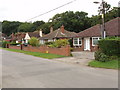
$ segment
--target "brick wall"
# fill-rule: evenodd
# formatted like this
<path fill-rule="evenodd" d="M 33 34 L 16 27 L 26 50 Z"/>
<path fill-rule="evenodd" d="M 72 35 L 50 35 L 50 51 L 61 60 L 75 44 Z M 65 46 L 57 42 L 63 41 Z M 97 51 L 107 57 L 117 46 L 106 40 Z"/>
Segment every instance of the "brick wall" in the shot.
<path fill-rule="evenodd" d="M 84 51 L 84 39 L 82 39 L 82 46 L 78 46 L 73 48 L 73 51 Z"/>
<path fill-rule="evenodd" d="M 20 51 L 21 47 L 19 46 L 9 45 L 8 48 L 13 49 L 19 49 Z"/>
<path fill-rule="evenodd" d="M 70 50 L 70 46 L 66 46 L 61 48 L 51 48 L 46 46 L 34 47 L 30 46 L 30 45 L 26 47 L 22 45 L 23 46 L 13 46 L 9 45 L 9 48 L 14 49 L 21 49 L 22 47 L 22 50 L 27 51 L 35 52 L 48 53 L 55 54 L 59 55 L 70 56 L 70 52 L 71 54 Z"/>

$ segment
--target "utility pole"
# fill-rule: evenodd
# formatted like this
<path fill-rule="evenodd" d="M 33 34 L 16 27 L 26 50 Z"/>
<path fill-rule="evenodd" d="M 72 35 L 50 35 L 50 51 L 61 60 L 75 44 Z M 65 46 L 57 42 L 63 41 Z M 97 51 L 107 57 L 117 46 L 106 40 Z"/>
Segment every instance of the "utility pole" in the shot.
<path fill-rule="evenodd" d="M 106 10 L 105 9 L 107 5 L 107 2 L 103 1 L 105 0 L 102 0 L 102 3 L 101 3 L 99 9 L 98 7 L 99 11 L 100 15 L 101 13 L 102 19 L 102 24 L 101 33 L 101 37 L 104 39 L 106 36 L 105 23 L 105 15 L 106 11 L 105 13 Z M 94 2 L 95 4 L 99 4 L 100 2 Z"/>

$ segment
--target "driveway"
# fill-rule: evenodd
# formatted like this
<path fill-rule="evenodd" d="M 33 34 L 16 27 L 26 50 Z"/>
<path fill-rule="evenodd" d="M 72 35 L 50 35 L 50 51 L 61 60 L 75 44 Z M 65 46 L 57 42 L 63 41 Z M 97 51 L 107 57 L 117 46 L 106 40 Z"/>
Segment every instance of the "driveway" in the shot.
<path fill-rule="evenodd" d="M 3 54 L 2 52 L 3 58 L 2 57 L 3 62 L 3 66 L 2 87 L 5 88 L 117 88 L 118 86 L 118 72 L 117 70 L 103 69 L 98 69 L 82 66 L 78 66 L 70 64 L 63 63 L 56 61 L 41 58 L 23 54 L 21 53 L 12 52 L 3 50 Z"/>
<path fill-rule="evenodd" d="M 66 63 L 79 65 L 86 66 L 87 66 L 90 61 L 94 60 L 94 52 L 81 51 L 79 52 L 71 52 L 73 57 L 69 57 L 61 58 L 53 59 L 53 60 L 62 62 Z"/>

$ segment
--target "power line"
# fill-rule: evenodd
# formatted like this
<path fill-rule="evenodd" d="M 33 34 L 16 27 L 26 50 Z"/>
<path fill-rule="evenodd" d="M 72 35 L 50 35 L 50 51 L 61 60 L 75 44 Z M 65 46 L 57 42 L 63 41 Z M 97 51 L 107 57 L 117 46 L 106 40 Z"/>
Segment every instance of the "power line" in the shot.
<path fill-rule="evenodd" d="M 60 8 L 72 3 L 77 0 L 72 0 L 74 1 L 71 1 L 65 4 L 53 9 L 41 14 L 34 17 L 27 20 L 25 21 L 28 21 L 41 16 L 51 12 Z"/>

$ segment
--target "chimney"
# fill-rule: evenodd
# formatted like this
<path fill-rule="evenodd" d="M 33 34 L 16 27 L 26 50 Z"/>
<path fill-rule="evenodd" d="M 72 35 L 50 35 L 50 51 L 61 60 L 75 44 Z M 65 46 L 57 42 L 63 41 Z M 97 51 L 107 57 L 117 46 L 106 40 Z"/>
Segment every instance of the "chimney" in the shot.
<path fill-rule="evenodd" d="M 39 34 L 41 38 L 42 36 L 42 29 L 40 29 Z"/>
<path fill-rule="evenodd" d="M 54 32 L 53 31 L 53 27 L 51 25 L 50 29 L 50 33 Z"/>
<path fill-rule="evenodd" d="M 61 28 L 61 32 L 64 33 L 64 25 L 62 25 Z"/>

